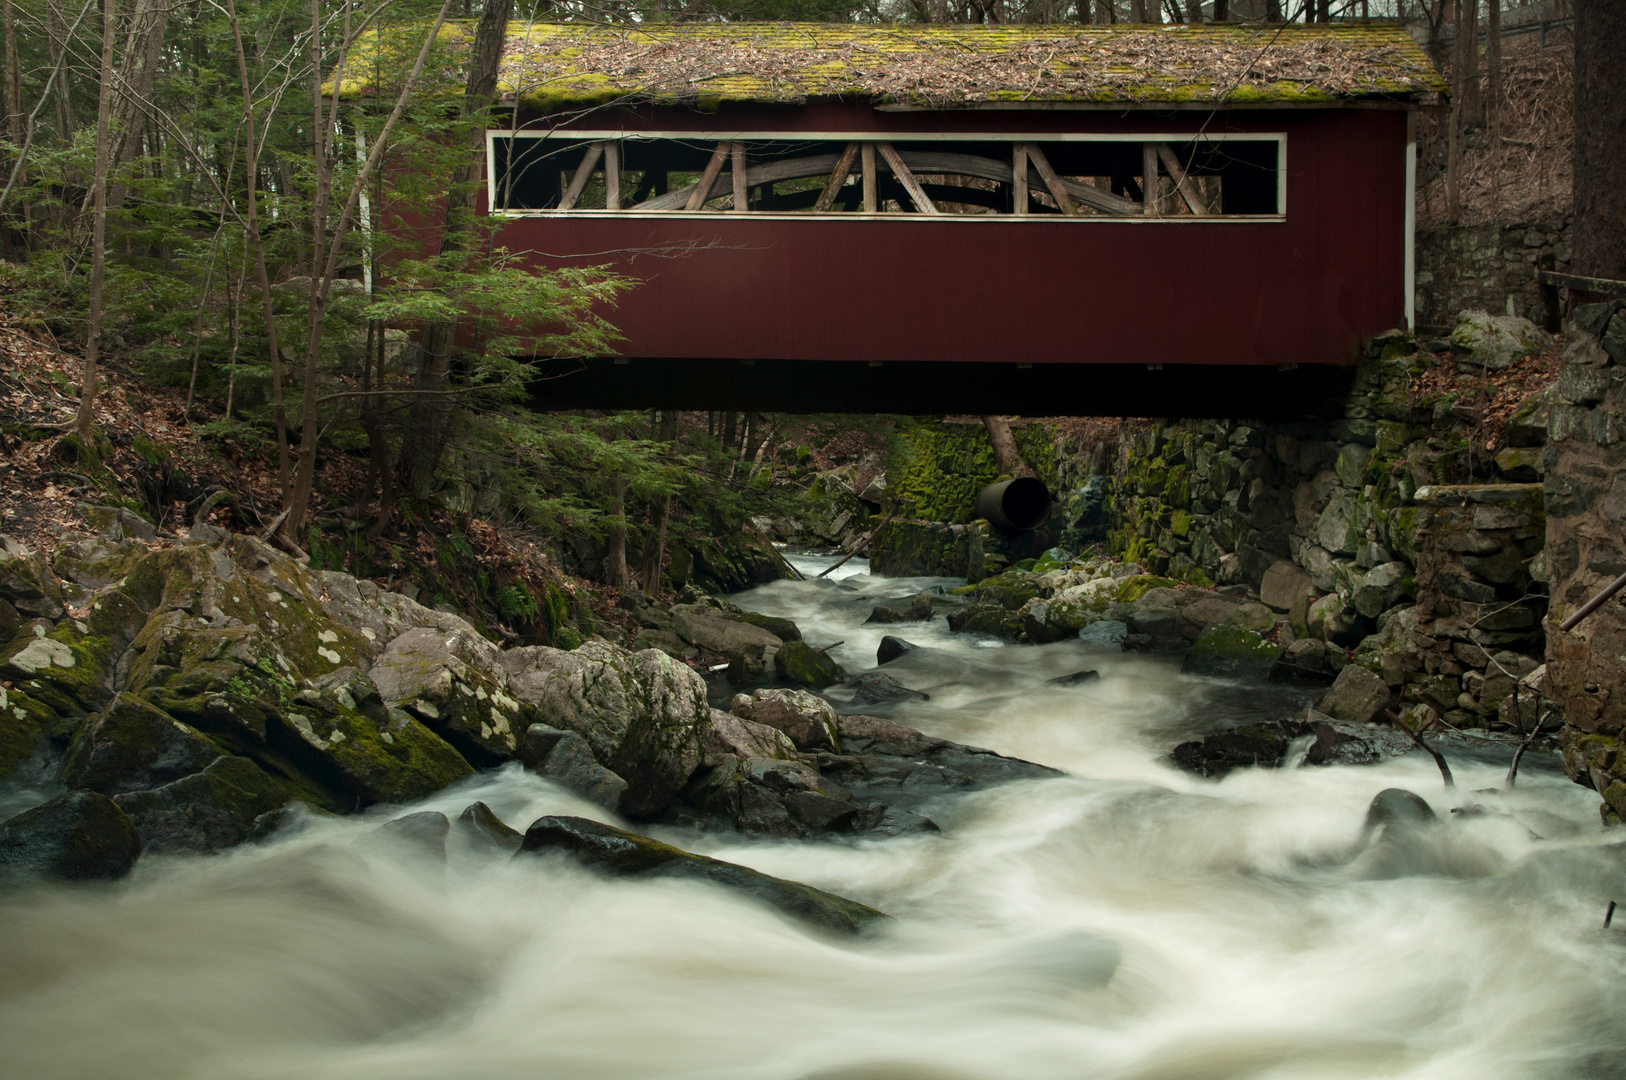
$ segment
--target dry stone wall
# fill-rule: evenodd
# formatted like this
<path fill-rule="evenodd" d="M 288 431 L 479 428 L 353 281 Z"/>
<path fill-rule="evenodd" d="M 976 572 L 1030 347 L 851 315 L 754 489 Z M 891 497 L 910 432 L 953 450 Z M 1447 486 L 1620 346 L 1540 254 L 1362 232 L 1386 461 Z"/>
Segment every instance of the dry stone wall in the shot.
<path fill-rule="evenodd" d="M 1602 795 L 1605 821 L 1618 822 L 1626 809 L 1626 663 L 1626 610 L 1617 596 L 1568 632 L 1557 625 L 1626 570 L 1626 355 L 1626 303 L 1603 303 L 1578 308 L 1566 329 L 1566 347 L 1551 424 L 1551 443 L 1546 451 L 1545 500 L 1553 603 L 1547 625 L 1547 692 L 1562 705 L 1565 721 L 1563 743 L 1565 770 L 1577 781 L 1593 787 Z"/>
<path fill-rule="evenodd" d="M 1416 312 L 1420 324 L 1450 326 L 1463 310 L 1480 310 L 1523 317 L 1542 325 L 1546 320 L 1547 304 L 1535 276 L 1538 269 L 1568 270 L 1570 264 L 1573 218 L 1569 215 L 1527 223 L 1454 227 L 1418 232 L 1416 240 Z"/>

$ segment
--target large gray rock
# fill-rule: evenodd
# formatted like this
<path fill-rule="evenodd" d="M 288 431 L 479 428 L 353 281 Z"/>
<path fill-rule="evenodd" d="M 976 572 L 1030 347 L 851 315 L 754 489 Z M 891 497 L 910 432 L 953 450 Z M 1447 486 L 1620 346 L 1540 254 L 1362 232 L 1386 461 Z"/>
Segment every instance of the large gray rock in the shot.
<path fill-rule="evenodd" d="M 546 648 L 511 649 L 500 654 L 500 662 L 509 674 L 510 693 L 533 710 L 537 721 L 555 728 L 576 731 L 587 740 L 596 761 L 611 767 L 634 721 L 644 717 L 660 725 L 690 726 L 709 723 L 710 712 L 704 679 L 688 667 L 656 649 L 630 653 L 606 642 L 592 641 L 571 652 Z"/>
<path fill-rule="evenodd" d="M 1352 598 L 1353 605 L 1361 615 L 1373 618 L 1402 601 L 1415 591 L 1411 568 L 1403 562 L 1391 561 L 1372 568 L 1361 579 Z"/>
<path fill-rule="evenodd" d="M 141 852 L 141 839 L 127 816 L 107 796 L 87 791 L 71 791 L 0 824 L 0 874 L 17 877 L 41 877 L 73 881 L 115 879 L 131 871 Z"/>
<path fill-rule="evenodd" d="M 199 772 L 224 755 L 222 748 L 196 729 L 178 721 L 142 699 L 127 693 L 120 695 L 106 710 L 87 721 L 70 744 L 62 770 L 63 781 L 71 787 L 89 789 L 109 796 L 161 786 Z"/>
<path fill-rule="evenodd" d="M 587 801 L 611 812 L 616 812 L 628 787 L 624 779 L 595 760 L 587 740 L 580 733 L 533 724 L 526 731 L 521 748 L 521 759 L 529 769 L 551 780 Z"/>
<path fill-rule="evenodd" d="M 386 705 L 406 710 L 479 765 L 510 758 L 517 749 L 518 737 L 531 720 L 522 702 L 508 692 L 508 679 L 495 646 L 472 631 L 457 629 L 450 632 L 423 627 L 410 629 L 391 640 L 369 673 Z"/>
<path fill-rule="evenodd" d="M 784 643 L 780 637 L 761 627 L 746 621 L 724 618 L 717 611 L 696 605 L 679 605 L 672 609 L 673 628 L 682 639 L 704 650 L 728 656 L 739 654 L 752 645 L 764 648 L 777 648 Z"/>
<path fill-rule="evenodd" d="M 1354 723 L 1364 723 L 1381 718 L 1390 701 L 1390 691 L 1383 679 L 1365 668 L 1355 664 L 1349 664 L 1342 669 L 1328 692 L 1316 706 L 1320 711 L 1336 719 Z"/>
<path fill-rule="evenodd" d="M 865 905 L 803 884 L 776 878 L 737 865 L 697 855 L 621 829 L 580 818 L 546 816 L 534 822 L 526 832 L 521 851 L 525 853 L 563 852 L 596 871 L 617 877 L 677 877 L 705 881 L 750 895 L 781 911 L 819 927 L 846 934 L 856 933 L 886 915 Z"/>
<path fill-rule="evenodd" d="M 1302 599 L 1314 600 L 1316 587 L 1305 572 L 1291 561 L 1279 560 L 1266 571 L 1260 586 L 1260 601 L 1281 614 L 1288 612 Z"/>
<path fill-rule="evenodd" d="M 774 655 L 774 669 L 782 680 L 814 689 L 822 689 L 838 682 L 841 676 L 840 668 L 825 651 L 811 647 L 803 641 L 786 642 Z"/>
<path fill-rule="evenodd" d="M 147 852 L 214 853 L 266 835 L 282 822 L 284 808 L 293 798 L 292 792 L 245 757 L 229 756 L 219 758 L 201 771 L 154 788 L 115 795 L 114 801 L 134 825 Z"/>
<path fill-rule="evenodd" d="M 1482 311 L 1464 311 L 1458 317 L 1457 323 L 1450 336 L 1451 350 L 1459 357 L 1490 370 L 1503 370 L 1525 356 L 1539 353 L 1552 345 L 1553 338 L 1529 320 L 1516 316 L 1492 316 Z"/>
<path fill-rule="evenodd" d="M 750 696 L 736 695 L 731 705 L 730 713 L 739 718 L 776 729 L 784 733 L 798 749 L 806 751 L 839 749 L 837 718 L 833 707 L 825 700 L 809 692 L 790 689 L 763 689 L 754 691 Z"/>

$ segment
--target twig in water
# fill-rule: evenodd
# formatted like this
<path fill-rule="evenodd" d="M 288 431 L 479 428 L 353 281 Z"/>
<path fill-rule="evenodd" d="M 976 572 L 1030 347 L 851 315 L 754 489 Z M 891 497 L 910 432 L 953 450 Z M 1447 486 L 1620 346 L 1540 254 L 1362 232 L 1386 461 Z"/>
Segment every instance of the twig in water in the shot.
<path fill-rule="evenodd" d="M 1617 907 L 1617 903 L 1611 899 L 1608 905 L 1603 925 L 1605 929 L 1610 928 L 1612 921 L 1613 915 Z"/>
<path fill-rule="evenodd" d="M 1433 723 L 1432 719 L 1414 731 L 1393 711 L 1387 711 L 1387 715 L 1395 725 L 1408 734 L 1414 742 L 1434 759 L 1447 789 L 1455 789 L 1454 779 L 1444 756 L 1422 738 L 1422 733 Z"/>
<path fill-rule="evenodd" d="M 913 503 L 913 499 L 906 499 L 893 507 L 878 525 L 843 558 L 817 575 L 818 578 L 823 578 L 852 558 L 869 543 L 880 530 L 902 509 L 904 505 Z"/>

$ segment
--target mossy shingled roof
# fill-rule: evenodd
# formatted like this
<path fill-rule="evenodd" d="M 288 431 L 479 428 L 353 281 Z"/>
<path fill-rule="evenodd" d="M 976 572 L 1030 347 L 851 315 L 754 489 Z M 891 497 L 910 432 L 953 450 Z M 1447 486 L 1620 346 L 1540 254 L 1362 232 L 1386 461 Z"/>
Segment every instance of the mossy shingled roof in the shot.
<path fill-rule="evenodd" d="M 1318 25 L 1247 24 L 1074 26 L 863 25 L 811 23 L 668 24 L 640 27 L 516 22 L 511 25 L 499 85 L 501 102 L 549 110 L 619 101 L 665 103 L 795 103 L 831 98 L 934 107 L 964 107 L 995 103 L 1090 103 L 1138 105 L 1202 102 L 1237 104 L 1330 103 L 1367 98 L 1409 98 L 1448 89 L 1420 47 L 1400 24 Z M 447 48 L 466 49 L 473 26 L 447 27 Z M 364 96 L 374 89 L 365 80 L 345 78 L 345 95 Z"/>

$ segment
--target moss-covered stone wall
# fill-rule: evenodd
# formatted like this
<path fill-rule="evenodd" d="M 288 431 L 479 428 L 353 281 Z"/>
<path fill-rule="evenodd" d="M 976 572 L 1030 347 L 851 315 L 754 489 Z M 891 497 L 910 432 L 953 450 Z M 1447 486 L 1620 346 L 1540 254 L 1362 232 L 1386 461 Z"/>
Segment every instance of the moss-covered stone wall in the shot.
<path fill-rule="evenodd" d="M 909 422 L 898 429 L 892 443 L 887 475 L 889 497 L 907 502 L 906 515 L 919 519 L 963 525 L 975 520 L 975 496 L 986 485 L 1000 479 L 987 431 L 980 423 L 935 422 Z M 1056 482 L 1056 443 L 1054 429 L 1042 423 L 1013 425 L 1013 434 L 1025 461 L 1042 481 L 1053 488 Z"/>

